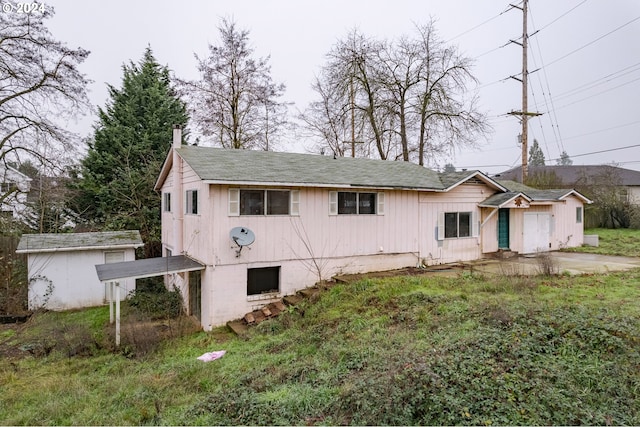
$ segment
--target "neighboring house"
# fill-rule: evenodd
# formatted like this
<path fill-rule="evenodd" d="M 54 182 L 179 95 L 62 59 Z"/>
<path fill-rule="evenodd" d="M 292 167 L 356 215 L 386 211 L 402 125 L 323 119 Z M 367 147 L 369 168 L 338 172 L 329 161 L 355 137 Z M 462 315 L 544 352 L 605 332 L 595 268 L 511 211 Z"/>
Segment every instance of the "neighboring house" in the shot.
<path fill-rule="evenodd" d="M 640 171 L 626 169 L 610 165 L 567 165 L 565 166 L 530 166 L 528 169 L 528 176 L 533 177 L 538 176 L 556 183 L 561 186 L 573 188 L 580 188 L 604 183 L 608 185 L 612 185 L 624 187 L 626 196 L 628 201 L 633 204 L 640 205 Z M 499 179 L 521 181 L 521 167 L 517 167 L 493 176 Z"/>
<path fill-rule="evenodd" d="M 199 318 L 204 328 L 208 330 L 314 283 L 341 273 L 354 273 L 474 260 L 501 250 L 529 253 L 582 245 L 583 241 L 582 209 L 588 199 L 573 190 L 543 191 L 509 187 L 477 171 L 441 174 L 411 163 L 287 153 L 181 146 L 180 130 L 174 131 L 174 147 L 166 159 L 155 187 L 162 195 L 162 239 L 165 255 L 173 259 L 180 255 L 199 262 L 202 270 L 177 274 L 175 282 L 182 292 L 190 313 Z M 250 246 L 240 248 L 230 237 L 231 229 L 246 234 Z"/>
<path fill-rule="evenodd" d="M 28 274 L 29 282 L 28 299 L 29 309 L 45 308 L 52 310 L 61 310 L 102 305 L 108 300 L 107 289 L 96 277 L 95 265 L 116 262 L 131 261 L 135 260 L 135 249 L 144 245 L 138 231 L 114 231 L 108 232 L 73 233 L 65 234 L 23 234 L 16 252 L 27 254 Z M 122 298 L 135 288 L 135 280 L 127 278 L 121 285 L 124 291 L 120 293 Z"/>
<path fill-rule="evenodd" d="M 26 210 L 27 195 L 30 190 L 31 184 L 31 178 L 11 166 L 0 164 L 0 215 L 18 220 L 22 220 Z"/>

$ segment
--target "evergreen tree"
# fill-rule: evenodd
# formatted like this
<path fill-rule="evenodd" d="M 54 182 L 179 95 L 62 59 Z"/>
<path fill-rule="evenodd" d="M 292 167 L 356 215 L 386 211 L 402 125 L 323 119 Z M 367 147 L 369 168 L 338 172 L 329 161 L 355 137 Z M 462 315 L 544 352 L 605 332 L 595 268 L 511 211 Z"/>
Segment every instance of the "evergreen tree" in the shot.
<path fill-rule="evenodd" d="M 171 144 L 173 124 L 186 126 L 188 118 L 185 105 L 176 95 L 171 85 L 168 68 L 159 65 L 148 46 L 139 64 L 123 65 L 122 89 L 108 86 L 110 97 L 105 109 L 99 108 L 99 119 L 96 125 L 93 140 L 89 142 L 88 156 L 82 161 L 81 176 L 77 185 L 78 193 L 74 200 L 74 207 L 80 218 L 93 229 L 139 229 L 145 245 L 145 253 L 147 257 L 160 255 L 161 228 L 160 219 L 160 196 L 152 189 Z"/>
<path fill-rule="evenodd" d="M 568 166 L 573 164 L 573 162 L 570 158 L 566 151 L 563 151 L 560 157 L 557 161 L 557 165 Z"/>
<path fill-rule="evenodd" d="M 443 170 L 444 173 L 456 172 L 456 170 L 455 166 L 451 163 L 446 163 Z"/>
<path fill-rule="evenodd" d="M 544 154 L 539 145 L 537 140 L 535 138 L 533 144 L 529 150 L 529 163 L 528 161 L 529 166 L 545 166 L 545 158 Z"/>

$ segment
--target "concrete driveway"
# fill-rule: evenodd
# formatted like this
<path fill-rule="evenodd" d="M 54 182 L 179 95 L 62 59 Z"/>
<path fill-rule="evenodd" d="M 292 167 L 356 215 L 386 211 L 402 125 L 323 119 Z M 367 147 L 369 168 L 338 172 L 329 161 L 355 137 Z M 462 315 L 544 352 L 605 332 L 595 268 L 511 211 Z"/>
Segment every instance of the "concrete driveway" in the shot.
<path fill-rule="evenodd" d="M 640 267 L 640 257 L 632 257 L 610 256 L 593 254 L 566 252 L 549 252 L 544 255 L 549 255 L 551 264 L 558 273 L 567 272 L 574 274 L 597 273 L 604 273 L 614 271 L 622 271 Z M 485 273 L 509 275 L 512 274 L 535 274 L 540 273 L 541 262 L 536 255 L 526 255 L 503 260 L 482 260 L 472 263 L 473 270 Z"/>

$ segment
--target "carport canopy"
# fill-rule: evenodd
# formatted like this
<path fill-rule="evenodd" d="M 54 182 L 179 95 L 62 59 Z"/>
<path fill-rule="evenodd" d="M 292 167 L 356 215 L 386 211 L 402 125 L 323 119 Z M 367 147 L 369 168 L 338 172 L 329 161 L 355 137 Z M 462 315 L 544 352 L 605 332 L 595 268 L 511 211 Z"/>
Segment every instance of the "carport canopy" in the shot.
<path fill-rule="evenodd" d="M 167 274 L 194 271 L 205 269 L 205 265 L 195 260 L 184 255 L 178 255 L 176 256 L 151 258 L 138 260 L 96 265 L 96 270 L 100 281 L 105 282 L 114 281 L 127 278 L 135 279 L 158 276 Z"/>

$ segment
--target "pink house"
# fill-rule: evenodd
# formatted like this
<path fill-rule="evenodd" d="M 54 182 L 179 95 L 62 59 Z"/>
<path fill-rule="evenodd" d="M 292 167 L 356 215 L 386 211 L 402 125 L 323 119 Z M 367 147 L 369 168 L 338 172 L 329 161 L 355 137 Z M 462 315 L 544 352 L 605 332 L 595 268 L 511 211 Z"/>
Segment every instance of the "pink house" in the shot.
<path fill-rule="evenodd" d="M 574 190 L 534 190 L 509 182 L 501 183 L 478 171 L 439 173 L 411 163 L 300 154 L 181 146 L 180 129 L 174 129 L 174 145 L 165 162 L 155 187 L 162 195 L 162 238 L 165 256 L 183 255 L 201 264 L 203 269 L 174 274 L 174 282 L 182 291 L 190 313 L 199 318 L 205 331 L 334 275 L 475 260 L 500 250 L 529 253 L 582 245 L 583 241 L 582 206 L 590 201 Z"/>

